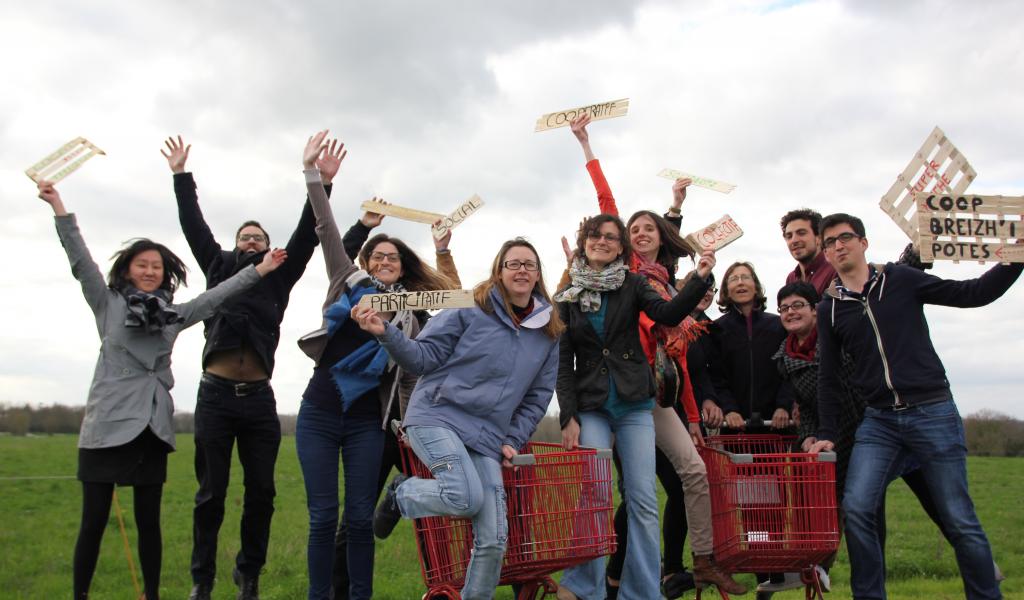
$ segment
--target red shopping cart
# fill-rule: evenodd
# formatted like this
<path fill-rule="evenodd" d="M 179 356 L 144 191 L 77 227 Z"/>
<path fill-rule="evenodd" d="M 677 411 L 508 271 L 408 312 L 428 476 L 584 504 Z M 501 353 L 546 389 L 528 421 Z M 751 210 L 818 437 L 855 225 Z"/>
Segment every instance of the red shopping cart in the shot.
<path fill-rule="evenodd" d="M 706 438 L 707 446 L 697 448 L 706 465 L 712 508 L 714 551 L 717 563 L 727 572 L 800 572 L 805 585 L 805 599 L 822 598 L 822 589 L 815 566 L 830 557 L 838 548 L 839 537 L 835 487 L 835 455 L 831 453 L 812 454 L 788 452 L 796 438 L 782 435 L 725 435 Z M 728 595 L 719 589 L 720 596 L 728 600 Z"/>
<path fill-rule="evenodd" d="M 518 600 L 542 598 L 557 591 L 557 586 L 550 577 L 552 573 L 613 553 L 616 543 L 613 525 L 612 474 L 611 450 L 585 449 L 565 452 L 560 445 L 530 442 L 513 461 L 517 469 L 503 469 L 503 476 L 506 493 L 509 535 L 499 585 L 521 584 Z M 423 599 L 459 599 L 472 549 L 472 527 L 470 519 L 439 516 L 414 519 L 414 525 L 424 582 L 428 589 Z M 423 478 L 431 478 L 431 473 L 400 436 L 403 466 L 406 473 Z"/>

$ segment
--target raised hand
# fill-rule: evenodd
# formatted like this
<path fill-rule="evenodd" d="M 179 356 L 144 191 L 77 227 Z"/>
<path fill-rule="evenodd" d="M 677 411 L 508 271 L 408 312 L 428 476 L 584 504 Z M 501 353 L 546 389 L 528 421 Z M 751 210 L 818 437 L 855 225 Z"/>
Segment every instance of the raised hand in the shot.
<path fill-rule="evenodd" d="M 360 219 L 361 223 L 368 228 L 372 229 L 380 225 L 385 217 L 383 214 L 366 211 Z M 386 204 L 389 204 L 382 199 L 375 196 L 370 201 Z"/>
<path fill-rule="evenodd" d="M 262 278 L 275 270 L 283 264 L 287 258 L 287 253 L 285 249 L 277 248 L 266 252 L 260 264 L 256 266 L 256 270 Z"/>
<path fill-rule="evenodd" d="M 167 159 L 170 168 L 174 174 L 184 173 L 185 169 L 185 165 L 188 158 L 191 145 L 185 145 L 181 136 L 179 134 L 176 141 L 172 136 L 165 140 L 165 144 L 169 152 L 160 149 L 161 154 Z"/>
<path fill-rule="evenodd" d="M 704 250 L 698 263 L 697 268 L 698 274 L 703 278 L 707 278 L 715 266 L 716 264 L 715 251 L 713 247 Z"/>
<path fill-rule="evenodd" d="M 329 130 L 324 130 L 317 133 L 309 138 L 303 152 L 303 168 L 310 169 L 314 167 L 318 158 L 327 146 L 325 139 Z"/>
<path fill-rule="evenodd" d="M 569 242 L 566 236 L 561 237 L 562 248 L 566 258 L 567 265 L 571 267 L 574 256 L 574 251 Z"/>
<path fill-rule="evenodd" d="M 51 206 L 55 215 L 59 216 L 63 216 L 67 214 L 62 201 L 60 194 L 54 187 L 53 183 L 44 180 L 37 183 L 37 188 L 39 193 L 38 197 Z"/>
<path fill-rule="evenodd" d="M 442 238 L 438 239 L 431 235 L 436 251 L 441 252 L 447 251 L 452 235 L 452 231 L 450 227 Z M 434 223 L 435 227 L 443 221 L 439 220 Z"/>
<path fill-rule="evenodd" d="M 382 317 L 374 309 L 367 307 L 361 307 L 357 304 L 352 309 L 350 314 L 353 320 L 358 324 L 361 329 L 370 333 L 375 336 L 382 336 L 385 332 L 385 323 Z"/>
<path fill-rule="evenodd" d="M 692 178 L 680 178 L 675 181 L 672 187 L 673 195 L 673 206 L 678 213 L 686 197 L 687 191 L 687 187 L 692 184 Z"/>
<path fill-rule="evenodd" d="M 586 129 L 587 125 L 592 121 L 592 119 L 588 112 L 570 121 L 570 129 L 574 135 L 581 144 L 589 142 L 589 135 Z"/>
<path fill-rule="evenodd" d="M 316 166 L 320 171 L 322 180 L 325 185 L 330 184 L 340 168 L 341 163 L 347 155 L 347 150 L 344 150 L 344 143 L 340 143 L 337 139 L 332 139 L 329 144 L 323 150 L 316 162 Z"/>

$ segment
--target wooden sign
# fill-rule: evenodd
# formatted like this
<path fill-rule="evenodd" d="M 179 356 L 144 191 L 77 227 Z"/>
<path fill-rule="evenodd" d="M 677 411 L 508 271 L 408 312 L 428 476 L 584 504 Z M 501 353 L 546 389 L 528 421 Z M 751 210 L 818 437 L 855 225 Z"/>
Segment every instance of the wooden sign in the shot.
<path fill-rule="evenodd" d="M 25 171 L 26 175 L 35 182 L 46 181 L 57 183 L 80 167 L 89 159 L 98 154 L 105 156 L 105 152 L 82 137 L 78 137 L 64 145 Z"/>
<path fill-rule="evenodd" d="M 360 299 L 358 306 L 372 308 L 379 312 L 392 312 L 402 310 L 430 310 L 450 308 L 469 308 L 475 306 L 475 303 L 472 290 L 457 289 L 453 290 L 424 291 L 410 292 L 370 294 L 365 295 Z"/>
<path fill-rule="evenodd" d="M 736 184 L 727 183 L 667 168 L 659 172 L 657 176 L 676 181 L 674 180 L 681 179 L 690 178 L 695 185 L 723 193 L 728 194 L 736 188 Z"/>
<path fill-rule="evenodd" d="M 475 194 L 449 215 L 441 219 L 441 223 L 432 225 L 432 232 L 435 239 L 441 239 L 452 229 L 458 225 L 484 205 L 482 200 L 479 196 Z"/>
<path fill-rule="evenodd" d="M 402 207 L 397 205 L 371 201 L 366 201 L 361 204 L 361 210 L 395 217 L 399 219 L 432 225 L 438 221 L 446 218 L 444 215 Z"/>
<path fill-rule="evenodd" d="M 725 215 L 719 220 L 704 228 L 686 235 L 685 239 L 693 249 L 700 251 L 710 249 L 720 250 L 742 236 L 744 232 L 729 215 Z"/>
<path fill-rule="evenodd" d="M 595 121 L 624 116 L 628 113 L 629 99 L 625 98 L 617 100 L 554 112 L 543 115 L 536 121 L 535 132 L 539 132 L 567 126 L 576 118 L 588 113 L 593 121 Z"/>
<path fill-rule="evenodd" d="M 926 191 L 960 197 L 977 175 L 965 158 L 937 126 L 926 140 L 907 166 L 880 201 L 880 206 L 899 227 L 916 243 L 917 239 L 918 220 L 913 215 L 916 206 L 912 194 Z"/>
<path fill-rule="evenodd" d="M 922 261 L 931 262 L 938 260 L 993 262 L 1024 262 L 1024 246 L 1008 243 L 1011 239 L 1018 240 L 1024 237 L 1024 196 L 962 196 L 915 193 L 914 200 L 917 210 L 919 248 Z"/>

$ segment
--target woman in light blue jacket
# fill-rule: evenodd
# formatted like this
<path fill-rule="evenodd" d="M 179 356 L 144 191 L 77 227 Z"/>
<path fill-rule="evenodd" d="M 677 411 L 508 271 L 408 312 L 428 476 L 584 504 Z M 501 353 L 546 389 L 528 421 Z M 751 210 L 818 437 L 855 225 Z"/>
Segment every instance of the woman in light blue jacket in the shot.
<path fill-rule="evenodd" d="M 374 517 L 374 529 L 378 537 L 387 537 L 402 516 L 410 519 L 443 514 L 473 519 L 474 546 L 462 593 L 464 599 L 491 598 L 498 583 L 507 537 L 506 505 L 501 470 L 523 447 L 545 413 L 553 393 L 558 367 L 558 339 L 564 327 L 543 284 L 540 260 L 533 246 L 521 238 L 504 243 L 493 263 L 490 278 L 474 288 L 475 308 L 449 309 L 432 318 L 416 340 L 410 340 L 371 309 L 355 307 L 351 314 L 363 329 L 375 335 L 390 355 L 402 368 L 421 377 L 411 397 L 404 421 L 406 436 L 419 459 L 431 469 L 435 479 L 394 477 Z"/>
<path fill-rule="evenodd" d="M 108 521 L 114 485 L 133 485 L 140 562 L 147 600 L 158 600 L 161 559 L 160 502 L 166 474 L 167 454 L 174 449 L 171 356 L 174 341 L 182 330 L 212 316 L 221 302 L 246 290 L 285 261 L 284 250 L 269 251 L 260 265 L 244 269 L 220 285 L 183 304 L 172 304 L 172 295 L 177 286 L 185 283 L 185 268 L 180 259 L 164 246 L 142 238 L 117 253 L 106 282 L 92 259 L 77 226 L 75 215 L 66 211 L 59 193 L 49 182 L 39 182 L 39 195 L 54 211 L 58 235 L 67 254 L 74 277 L 80 282 L 84 296 L 94 314 L 101 345 L 79 438 L 78 477 L 83 487 L 82 521 L 74 554 L 74 599 L 86 598 L 98 557 L 102 535 Z"/>

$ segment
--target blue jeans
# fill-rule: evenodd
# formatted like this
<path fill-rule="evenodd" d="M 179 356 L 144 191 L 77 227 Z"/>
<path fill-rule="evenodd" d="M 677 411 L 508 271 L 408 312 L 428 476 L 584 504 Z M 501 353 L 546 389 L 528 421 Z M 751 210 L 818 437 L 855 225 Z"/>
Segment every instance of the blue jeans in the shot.
<path fill-rule="evenodd" d="M 348 547 L 347 562 L 350 579 L 349 598 L 372 598 L 374 554 L 374 539 L 372 531 L 372 520 L 377 497 L 377 482 L 384 442 L 384 432 L 378 419 L 373 417 L 347 418 L 303 401 L 298 416 L 296 430 L 296 447 L 303 474 L 310 518 L 307 558 L 309 582 L 309 600 L 330 598 L 335 534 L 338 522 L 339 503 L 338 496 L 339 450 L 344 468 L 344 507 L 348 532 Z"/>
<path fill-rule="evenodd" d="M 646 409 L 629 412 L 614 422 L 606 414 L 596 411 L 584 412 L 577 415 L 580 426 L 580 442 L 582 446 L 605 448 L 611 447 L 613 432 L 615 437 L 615 447 L 621 462 L 626 502 L 629 542 L 621 578 L 618 597 L 622 600 L 648 600 L 660 597 L 660 580 L 659 518 L 655 484 L 656 475 L 655 436 L 652 413 Z M 559 585 L 571 590 L 580 600 L 601 599 L 605 597 L 605 559 L 602 557 L 565 571 Z"/>
<path fill-rule="evenodd" d="M 863 421 L 858 430 L 847 476 L 843 505 L 846 516 L 847 546 L 850 558 L 852 592 L 856 599 L 882 599 L 886 598 L 884 558 L 877 528 L 877 510 L 883 501 L 888 483 L 902 474 L 909 458 L 918 463 L 954 549 L 968 599 L 1002 599 L 994 574 L 992 554 L 988 541 L 977 517 L 968 490 L 966 471 L 966 446 L 963 424 L 952 398 L 944 401 L 918 406 L 900 412 L 867 408 Z"/>
<path fill-rule="evenodd" d="M 495 459 L 467 449 L 453 431 L 442 427 L 413 426 L 406 428 L 406 436 L 417 457 L 429 468 L 435 479 L 411 478 L 402 483 L 397 490 L 397 501 L 403 516 L 410 518 L 444 515 L 471 518 L 474 536 L 472 554 L 461 595 L 464 600 L 491 599 L 499 580 L 508 534 L 505 493 L 500 463 Z"/>

